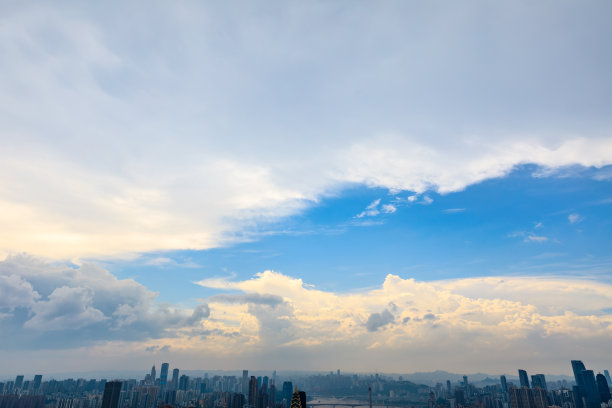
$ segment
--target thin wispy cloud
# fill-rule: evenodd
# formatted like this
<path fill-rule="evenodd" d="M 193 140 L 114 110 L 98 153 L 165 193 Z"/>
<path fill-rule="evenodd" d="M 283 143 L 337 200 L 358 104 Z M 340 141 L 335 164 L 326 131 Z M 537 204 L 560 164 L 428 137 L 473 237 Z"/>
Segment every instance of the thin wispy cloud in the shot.
<path fill-rule="evenodd" d="M 577 213 L 573 213 L 568 216 L 568 219 L 571 224 L 575 224 L 580 222 L 584 219 Z"/>

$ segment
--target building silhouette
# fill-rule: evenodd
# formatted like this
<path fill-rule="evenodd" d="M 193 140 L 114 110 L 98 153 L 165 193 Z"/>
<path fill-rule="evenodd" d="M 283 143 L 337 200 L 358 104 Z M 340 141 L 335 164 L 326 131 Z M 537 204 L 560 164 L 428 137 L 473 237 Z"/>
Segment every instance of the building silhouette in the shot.
<path fill-rule="evenodd" d="M 242 394 L 246 396 L 248 395 L 249 389 L 249 383 L 248 370 L 243 370 L 242 375 Z"/>
<path fill-rule="evenodd" d="M 155 384 L 156 378 L 156 372 L 155 365 L 153 365 L 151 369 L 150 377 L 150 381 L 154 384 Z"/>
<path fill-rule="evenodd" d="M 248 405 L 252 407 L 255 407 L 257 403 L 258 399 L 258 382 L 256 377 L 255 376 L 251 376 L 249 383 L 248 400 Z"/>
<path fill-rule="evenodd" d="M 106 382 L 103 395 L 102 401 L 101 408 L 118 408 L 118 404 L 121 390 L 122 386 L 122 381 L 111 381 L 110 382 Z"/>
<path fill-rule="evenodd" d="M 547 391 L 546 379 L 544 374 L 537 374 L 531 376 L 532 380 L 532 388 L 540 388 L 546 391 Z"/>
<path fill-rule="evenodd" d="M 606 380 L 605 376 L 600 373 L 596 375 L 596 380 L 599 393 L 601 402 L 604 403 L 608 403 L 612 397 L 610 391 L 608 383 Z"/>
<path fill-rule="evenodd" d="M 14 389 L 17 390 L 21 390 L 23 386 L 24 376 L 22 375 L 17 375 L 14 384 Z"/>
<path fill-rule="evenodd" d="M 520 387 L 523 387 L 530 388 L 529 383 L 527 372 L 524 370 L 520 369 L 518 370 L 520 385 Z"/>
<path fill-rule="evenodd" d="M 601 401 L 594 374 L 593 370 L 582 370 L 582 376 L 584 387 L 584 397 L 586 408 L 600 408 Z"/>
<path fill-rule="evenodd" d="M 160 378 L 160 386 L 163 387 L 167 384 L 168 373 L 169 369 L 169 363 L 162 363 L 161 367 Z"/>
<path fill-rule="evenodd" d="M 176 390 L 177 388 L 178 390 L 179 374 L 179 370 L 178 368 L 174 368 L 172 374 L 172 389 Z"/>

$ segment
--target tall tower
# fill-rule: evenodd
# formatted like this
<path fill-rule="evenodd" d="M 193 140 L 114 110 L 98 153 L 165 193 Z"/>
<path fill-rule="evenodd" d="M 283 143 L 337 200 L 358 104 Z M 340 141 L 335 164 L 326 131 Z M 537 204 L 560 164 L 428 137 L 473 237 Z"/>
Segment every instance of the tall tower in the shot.
<path fill-rule="evenodd" d="M 523 387 L 530 388 L 529 383 L 527 372 L 525 370 L 519 369 L 518 371 L 520 383 L 520 386 Z"/>
<path fill-rule="evenodd" d="M 150 377 L 153 384 L 155 384 L 156 378 L 156 372 L 155 365 L 153 365 L 151 369 Z"/>
<path fill-rule="evenodd" d="M 258 391 L 258 384 L 257 379 L 255 376 L 251 376 L 249 383 L 248 399 L 248 403 L 250 407 L 255 407 L 257 403 Z"/>
<path fill-rule="evenodd" d="M 578 360 L 571 360 L 571 364 L 573 371 L 576 384 L 580 389 L 580 391 L 584 393 L 584 383 L 582 377 L 582 372 L 586 369 L 582 361 Z"/>
<path fill-rule="evenodd" d="M 532 380 L 532 387 L 535 388 L 540 388 L 546 391 L 547 391 L 547 387 L 546 383 L 545 376 L 544 374 L 537 374 L 531 376 Z"/>
<path fill-rule="evenodd" d="M 32 387 L 32 392 L 35 393 L 40 393 L 41 389 L 40 391 L 42 380 L 42 375 L 35 375 Z"/>
<path fill-rule="evenodd" d="M 169 363 L 162 363 L 161 367 L 160 378 L 160 385 L 161 387 L 165 387 L 167 383 L 168 372 L 169 368 Z"/>
<path fill-rule="evenodd" d="M 610 374 L 608 370 L 606 370 L 608 369 L 604 370 L 604 374 L 608 384 L 612 385 L 612 377 L 611 379 Z"/>
<path fill-rule="evenodd" d="M 601 402 L 594 374 L 592 370 L 582 370 L 582 376 L 584 387 L 585 392 L 584 397 L 586 401 L 586 408 L 600 408 Z"/>
<path fill-rule="evenodd" d="M 284 381 L 286 382 L 283 382 L 282 395 L 284 400 L 285 400 L 287 408 L 290 408 L 290 405 L 292 397 L 293 386 L 292 382 L 288 381 Z"/>
<path fill-rule="evenodd" d="M 600 373 L 596 375 L 596 380 L 601 402 L 606 403 L 608 403 L 612 397 L 610 391 L 608 383 L 606 380 L 605 376 Z"/>
<path fill-rule="evenodd" d="M 118 408 L 118 404 L 121 390 L 122 386 L 122 381 L 111 381 L 110 382 L 106 382 L 103 396 L 101 408 Z"/>
<path fill-rule="evenodd" d="M 179 370 L 180 369 L 177 368 L 173 369 L 172 380 L 172 389 L 174 389 L 174 390 L 178 389 L 179 375 Z"/>
<path fill-rule="evenodd" d="M 23 386 L 24 376 L 22 375 L 17 375 L 15 380 L 14 387 L 15 390 L 21 390 L 22 386 Z"/>
<path fill-rule="evenodd" d="M 248 395 L 249 389 L 249 385 L 248 370 L 243 370 L 242 375 L 242 394 L 246 396 Z"/>
<path fill-rule="evenodd" d="M 301 391 L 299 391 L 297 387 L 296 385 L 294 392 L 293 392 L 291 401 L 290 408 L 306 408 L 306 396 L 305 392 Z"/>

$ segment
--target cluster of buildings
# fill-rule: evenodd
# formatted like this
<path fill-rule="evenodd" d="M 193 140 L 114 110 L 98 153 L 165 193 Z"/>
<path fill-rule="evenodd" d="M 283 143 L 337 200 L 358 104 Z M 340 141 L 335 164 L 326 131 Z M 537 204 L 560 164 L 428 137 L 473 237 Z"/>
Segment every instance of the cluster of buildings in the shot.
<path fill-rule="evenodd" d="M 324 408 L 339 408 L 337 402 L 326 402 L 325 397 L 331 396 L 351 399 L 352 408 L 362 407 L 375 408 L 550 408 L 612 408 L 612 400 L 609 386 L 612 382 L 608 370 L 596 375 L 579 360 L 573 360 L 571 364 L 575 380 L 548 383 L 544 374 L 528 375 L 525 370 L 518 370 L 518 383 L 509 382 L 504 374 L 498 379 L 488 379 L 475 384 L 469 382 L 467 376 L 453 384 L 450 380 L 432 387 L 418 384 L 400 378 L 378 375 L 341 375 L 340 371 L 299 377 L 300 388 L 306 389 L 313 399 L 307 401 L 306 393 L 297 389 L 292 381 L 280 381 L 275 372 L 270 376 L 250 376 L 246 369 L 240 376 L 189 377 L 176 368 L 171 371 L 168 363 L 162 363 L 158 377 L 155 365 L 142 381 L 136 379 L 117 381 L 74 379 L 42 381 L 42 375 L 37 375 L 31 380 L 25 380 L 21 374 L 14 381 L 0 382 L 0 408 L 314 408 L 320 406 Z"/>
<path fill-rule="evenodd" d="M 440 383 L 430 391 L 427 403 L 429 408 L 465 408 L 469 407 L 488 408 L 612 408 L 612 400 L 609 386 L 612 382 L 608 370 L 595 376 L 594 371 L 586 369 L 582 361 L 572 359 L 571 363 L 576 384 L 570 385 L 565 382 L 553 388 L 548 385 L 544 374 L 537 374 L 529 376 L 525 370 L 518 369 L 518 384 L 510 383 L 504 375 L 500 376 L 499 383 L 477 387 L 469 383 L 467 376 L 463 376 L 463 382 L 453 387 L 450 381 L 447 381 L 445 390 Z"/>

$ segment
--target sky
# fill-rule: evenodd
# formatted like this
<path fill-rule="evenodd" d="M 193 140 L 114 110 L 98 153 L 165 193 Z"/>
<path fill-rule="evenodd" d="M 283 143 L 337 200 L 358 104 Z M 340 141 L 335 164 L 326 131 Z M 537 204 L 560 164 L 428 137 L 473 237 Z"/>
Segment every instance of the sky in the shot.
<path fill-rule="evenodd" d="M 143 369 L 166 361 L 183 369 L 331 370 L 408 373 L 418 371 L 514 373 L 517 368 L 554 374 L 570 374 L 570 359 L 582 359 L 592 370 L 612 369 L 612 102 L 612 3 L 605 1 L 478 1 L 196 2 L 54 2 L 6 0 L 0 3 L 0 339 L 0 375 Z"/>

